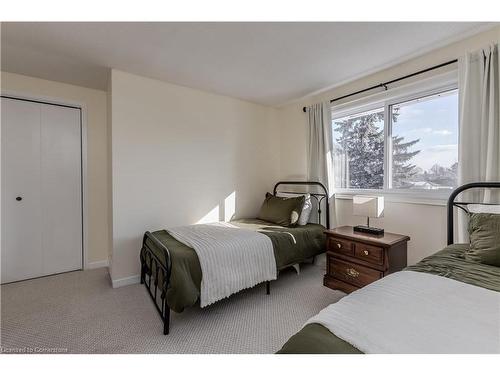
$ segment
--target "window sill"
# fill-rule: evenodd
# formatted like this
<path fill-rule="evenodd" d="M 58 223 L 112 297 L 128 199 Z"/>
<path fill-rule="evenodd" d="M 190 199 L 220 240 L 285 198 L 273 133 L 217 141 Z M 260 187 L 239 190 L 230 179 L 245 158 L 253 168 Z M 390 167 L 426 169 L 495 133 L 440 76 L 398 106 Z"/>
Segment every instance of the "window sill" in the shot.
<path fill-rule="evenodd" d="M 439 191 L 430 191 L 426 190 L 412 191 L 383 190 L 361 189 L 337 189 L 334 193 L 335 199 L 346 200 L 352 200 L 354 195 L 364 195 L 383 196 L 386 202 L 402 203 L 423 205 L 446 206 L 448 199 L 453 190 Z"/>

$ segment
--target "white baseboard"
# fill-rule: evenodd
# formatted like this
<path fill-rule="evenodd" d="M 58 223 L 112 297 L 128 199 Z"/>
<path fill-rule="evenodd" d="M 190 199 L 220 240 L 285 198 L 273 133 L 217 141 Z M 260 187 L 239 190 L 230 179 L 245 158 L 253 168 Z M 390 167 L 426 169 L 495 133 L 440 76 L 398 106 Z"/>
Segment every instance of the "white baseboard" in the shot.
<path fill-rule="evenodd" d="M 140 275 L 135 275 L 133 276 L 128 277 L 112 280 L 114 279 L 111 279 L 112 285 L 113 288 L 117 288 L 125 286 L 130 285 L 136 284 L 140 282 Z"/>
<path fill-rule="evenodd" d="M 102 261 L 91 262 L 87 263 L 85 270 L 86 269 L 94 269 L 108 267 L 109 265 L 109 261 L 107 260 L 100 260 Z"/>

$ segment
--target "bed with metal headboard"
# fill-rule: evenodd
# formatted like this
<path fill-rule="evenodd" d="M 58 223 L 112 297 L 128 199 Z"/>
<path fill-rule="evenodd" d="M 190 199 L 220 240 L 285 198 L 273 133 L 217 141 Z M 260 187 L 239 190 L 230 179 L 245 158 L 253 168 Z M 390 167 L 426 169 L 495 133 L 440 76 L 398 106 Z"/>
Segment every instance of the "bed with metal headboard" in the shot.
<path fill-rule="evenodd" d="M 474 286 L 477 293 L 483 293 L 482 289 L 500 293 L 500 267 L 481 263 L 467 258 L 466 254 L 471 244 L 466 243 L 454 243 L 454 215 L 455 207 L 468 213 L 468 206 L 472 204 L 496 204 L 461 200 L 457 199 L 459 194 L 476 189 L 500 189 L 500 182 L 476 182 L 461 186 L 452 192 L 449 198 L 447 206 L 447 237 L 448 246 L 437 252 L 408 267 L 402 272 L 398 272 L 401 281 L 413 272 L 423 273 L 457 281 L 455 284 L 448 284 L 447 289 L 433 288 L 424 283 L 417 285 L 419 292 L 431 296 L 428 302 L 431 307 L 457 286 L 468 284 Z M 306 325 L 286 342 L 278 353 L 283 354 L 358 354 L 362 353 L 359 343 L 355 345 L 341 334 L 337 335 L 323 324 L 314 321 Z M 412 332 L 415 322 L 420 319 L 417 311 L 412 314 L 404 314 L 400 312 L 405 303 L 387 305 L 387 316 L 391 317 L 391 328 L 400 322 L 411 331 L 408 339 L 411 343 L 413 338 L 419 336 L 421 331 L 417 329 Z M 375 325 L 381 323 L 373 320 L 368 308 L 354 307 L 368 286 L 347 297 L 343 301 L 348 300 L 352 309 L 357 309 L 351 313 L 347 307 L 342 311 L 338 310 L 334 317 L 339 318 L 343 314 L 350 316 L 360 311 L 366 311 L 367 315 L 358 322 L 351 322 L 350 327 L 363 327 L 369 322 Z M 456 292 L 456 299 L 463 299 L 463 310 L 458 309 L 455 313 L 464 313 L 468 321 L 474 322 L 475 310 L 471 311 L 469 297 Z M 455 340 L 457 336 L 455 330 L 445 330 L 440 326 L 437 331 L 449 333 L 451 339 Z M 445 304 L 443 317 L 455 311 Z M 381 338 L 366 341 L 377 344 L 381 341 L 385 333 L 380 331 Z M 471 338 L 479 342 L 482 337 L 473 337 L 466 335 L 466 342 L 472 342 Z M 429 345 L 417 353 L 433 353 Z M 376 299 L 373 293 L 370 303 L 382 300 L 382 296 Z M 483 347 L 484 350 L 499 350 L 498 345 L 496 348 L 488 347 Z M 433 323 L 423 317 L 419 320 L 429 324 Z M 410 300 L 415 295 L 410 293 Z M 462 326 L 455 329 L 463 330 Z M 477 320 L 482 321 L 478 315 Z M 495 329 L 490 331 L 495 334 Z M 477 304 L 474 309 L 478 308 Z"/>
<path fill-rule="evenodd" d="M 181 312 L 185 309 L 200 302 L 200 289 L 202 277 L 201 264 L 195 249 L 177 240 L 166 230 L 144 233 L 140 255 L 141 273 L 140 280 L 150 295 L 163 322 L 164 334 L 168 334 L 170 325 L 170 311 Z M 299 195 L 310 194 L 315 212 L 314 221 L 306 224 L 292 227 L 286 227 L 256 219 L 241 219 L 230 222 L 238 228 L 254 230 L 268 237 L 271 241 L 278 272 L 293 265 L 298 271 L 298 264 L 310 260 L 314 260 L 315 256 L 325 251 L 326 243 L 324 222 L 328 228 L 330 222 L 328 198 L 328 191 L 324 185 L 318 182 L 310 181 L 280 181 L 275 184 L 273 192 L 275 196 L 284 193 Z M 270 293 L 270 281 L 265 282 L 267 295 Z"/>

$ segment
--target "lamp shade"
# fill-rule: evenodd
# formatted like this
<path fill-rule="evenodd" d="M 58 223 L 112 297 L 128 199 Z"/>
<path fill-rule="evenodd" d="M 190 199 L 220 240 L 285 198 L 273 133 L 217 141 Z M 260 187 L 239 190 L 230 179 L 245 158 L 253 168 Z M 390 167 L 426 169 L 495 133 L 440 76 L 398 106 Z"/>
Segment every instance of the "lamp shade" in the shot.
<path fill-rule="evenodd" d="M 372 217 L 374 218 L 383 217 L 384 211 L 384 197 L 372 196 L 355 195 L 353 198 L 353 215 L 357 216 Z"/>

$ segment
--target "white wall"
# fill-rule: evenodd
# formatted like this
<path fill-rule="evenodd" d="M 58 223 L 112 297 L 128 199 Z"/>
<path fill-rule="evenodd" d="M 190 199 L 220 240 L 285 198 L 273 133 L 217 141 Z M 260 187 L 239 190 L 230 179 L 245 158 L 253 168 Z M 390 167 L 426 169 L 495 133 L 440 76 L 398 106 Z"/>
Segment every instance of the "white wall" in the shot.
<path fill-rule="evenodd" d="M 303 106 L 337 97 L 435 65 L 464 55 L 467 51 L 480 48 L 492 42 L 500 41 L 500 26 L 485 32 L 411 60 L 407 62 L 360 79 L 339 87 L 289 105 L 280 109 L 278 115 L 282 134 L 287 136 L 281 137 L 280 174 L 280 179 L 295 178 L 305 178 L 307 170 L 306 161 L 306 135 L 306 116 L 302 110 Z M 446 246 L 446 218 L 444 202 L 440 205 L 386 202 L 385 218 L 373 221 L 373 225 L 379 225 L 389 231 L 410 235 L 411 239 L 409 243 L 408 262 L 412 264 Z M 345 225 L 363 223 L 365 219 L 352 216 L 352 201 L 336 199 L 336 213 L 338 225 Z"/>
<path fill-rule="evenodd" d="M 107 168 L 106 97 L 106 92 L 22 75 L 5 72 L 1 72 L 1 87 L 2 91 L 40 98 L 50 98 L 63 101 L 76 102 L 85 106 L 87 123 L 87 196 L 88 227 L 87 260 L 91 265 L 102 265 L 108 260 L 108 221 Z"/>
<path fill-rule="evenodd" d="M 224 219 L 232 203 L 231 194 L 235 193 L 236 217 L 251 217 L 257 214 L 266 192 L 271 189 L 279 174 L 279 128 L 275 116 L 275 110 L 263 106 L 141 77 L 114 70 L 111 77 L 112 138 L 113 248 L 111 274 L 115 286 L 135 280 L 140 271 L 139 262 L 139 252 L 143 233 L 168 227 L 195 223 L 210 213 L 215 214 L 208 219 Z"/>

